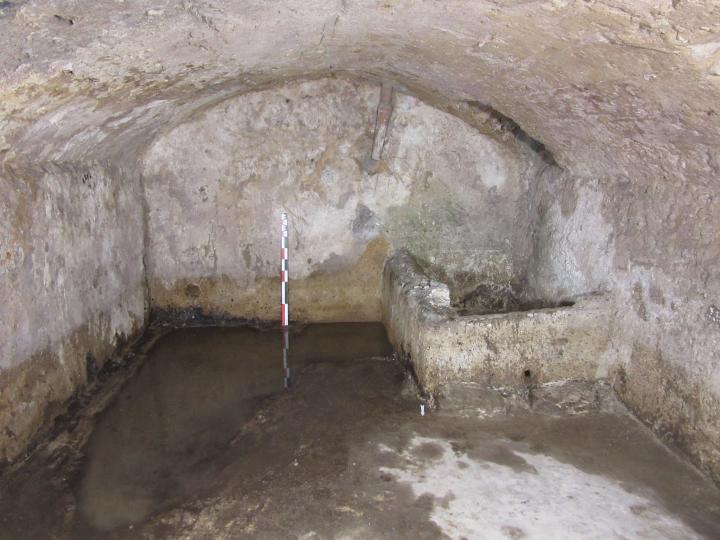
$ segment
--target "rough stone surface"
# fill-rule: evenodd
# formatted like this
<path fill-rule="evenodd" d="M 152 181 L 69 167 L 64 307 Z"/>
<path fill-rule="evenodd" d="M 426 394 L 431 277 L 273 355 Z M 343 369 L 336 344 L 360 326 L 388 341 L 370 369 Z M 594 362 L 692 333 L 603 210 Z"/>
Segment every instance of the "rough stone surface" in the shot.
<path fill-rule="evenodd" d="M 191 306 L 244 317 L 277 318 L 279 212 L 285 208 L 290 217 L 291 315 L 299 320 L 380 320 L 380 277 L 387 250 L 401 246 L 446 275 L 469 275 L 507 283 L 520 282 L 528 264 L 529 188 L 543 163 L 528 147 L 512 138 L 506 142 L 484 134 L 458 117 L 403 94 L 396 95 L 391 127 L 382 160 L 371 175 L 364 165 L 371 151 L 380 86 L 361 81 L 325 79 L 289 84 L 233 99 L 157 139 L 145 158 L 144 178 L 149 216 L 147 257 L 151 304 L 163 308 Z"/>
<path fill-rule="evenodd" d="M 143 253 L 142 194 L 138 184 L 122 177 L 122 172 L 96 165 L 88 168 L 50 166 L 38 177 L 31 171 L 5 169 L 0 177 L 0 212 L 4 218 L 0 223 L 0 295 L 3 299 L 0 323 L 0 460 L 16 457 L 44 421 L 61 411 L 58 406 L 98 368 L 119 343 L 139 330 L 144 324 L 145 299 Z"/>
<path fill-rule="evenodd" d="M 431 395 L 442 394 L 445 384 L 460 382 L 477 382 L 493 386 L 528 386 L 540 383 L 572 379 L 593 380 L 606 374 L 608 363 L 615 363 L 610 358 L 610 304 L 604 296 L 578 296 L 573 306 L 488 315 L 461 315 L 450 305 L 447 285 L 427 279 L 410 255 L 401 251 L 387 260 L 383 278 L 383 317 L 390 339 L 400 354 L 408 358 L 421 386 Z"/>
<path fill-rule="evenodd" d="M 549 294 L 608 288 L 613 301 L 612 346 L 619 361 L 618 389 L 637 414 L 661 433 L 676 440 L 708 470 L 718 470 L 720 441 L 716 402 L 720 393 L 720 332 L 705 314 L 720 302 L 719 239 L 720 116 L 718 109 L 720 46 L 720 4 L 715 0 L 490 1 L 420 2 L 409 0 L 294 0 L 280 4 L 261 1 L 122 1 L 31 0 L 1 2 L 0 15 L 0 154 L 5 163 L 32 168 L 34 179 L 42 178 L 42 164 L 110 160 L 125 166 L 137 162 L 156 136 L 232 96 L 289 79 L 342 71 L 394 82 L 412 93 L 442 101 L 475 103 L 509 117 L 543 145 L 567 174 L 549 174 L 531 198 L 536 218 L 530 237 L 537 262 L 527 284 Z"/>
<path fill-rule="evenodd" d="M 589 538 L 716 539 L 720 534 L 720 489 L 672 452 L 620 406 L 608 385 L 576 382 L 535 386 L 532 394 L 493 390 L 478 384 L 457 384 L 440 409 L 420 414 L 417 389 L 400 364 L 392 359 L 381 324 L 343 323 L 291 328 L 291 386 L 283 384 L 280 330 L 275 326 L 263 330 L 247 326 L 152 328 L 135 352 L 136 357 L 120 364 L 82 407 L 67 415 L 56 431 L 28 460 L 0 471 L 0 537 L 4 539 L 31 538 L 121 540 L 253 538 L 438 540 L 543 538 L 564 539 Z"/>

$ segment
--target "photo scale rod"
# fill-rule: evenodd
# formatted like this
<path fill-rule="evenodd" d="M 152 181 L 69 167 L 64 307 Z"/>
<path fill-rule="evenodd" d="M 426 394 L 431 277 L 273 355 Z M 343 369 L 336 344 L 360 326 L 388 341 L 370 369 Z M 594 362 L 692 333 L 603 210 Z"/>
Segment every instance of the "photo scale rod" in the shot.
<path fill-rule="evenodd" d="M 289 255 L 288 230 L 288 218 L 287 213 L 283 212 L 281 214 L 281 321 L 283 345 L 282 347 L 283 365 L 283 383 L 285 388 L 289 387 L 290 375 L 290 371 L 288 363 L 289 343 L 289 333 L 288 329 L 289 323 L 289 269 L 288 265 Z"/>

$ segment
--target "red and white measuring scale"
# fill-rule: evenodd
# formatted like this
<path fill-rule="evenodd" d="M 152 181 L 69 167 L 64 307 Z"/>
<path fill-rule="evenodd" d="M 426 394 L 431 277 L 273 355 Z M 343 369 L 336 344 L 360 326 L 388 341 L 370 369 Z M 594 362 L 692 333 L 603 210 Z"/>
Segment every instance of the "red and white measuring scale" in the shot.
<path fill-rule="evenodd" d="M 289 287 L 288 250 L 288 220 L 287 213 L 283 212 L 281 215 L 281 326 L 286 328 L 289 324 L 289 301 L 288 292 Z"/>

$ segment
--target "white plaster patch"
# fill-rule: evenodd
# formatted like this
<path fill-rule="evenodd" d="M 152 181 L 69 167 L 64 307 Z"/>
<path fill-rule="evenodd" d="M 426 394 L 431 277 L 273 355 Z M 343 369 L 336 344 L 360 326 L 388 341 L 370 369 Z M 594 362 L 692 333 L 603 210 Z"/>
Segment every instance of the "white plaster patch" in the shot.
<path fill-rule="evenodd" d="M 710 57 L 717 52 L 720 48 L 720 42 L 709 42 L 705 43 L 692 45 L 690 47 L 692 54 L 693 59 L 696 61 L 700 61 Z"/>
<path fill-rule="evenodd" d="M 654 500 L 625 491 L 618 483 L 602 476 L 589 474 L 571 465 L 560 462 L 546 455 L 515 452 L 516 456 L 528 462 L 526 470 L 521 471 L 491 462 L 476 461 L 465 454 L 457 456 L 447 440 L 415 436 L 407 449 L 399 454 L 405 461 L 403 468 L 381 467 L 381 472 L 393 475 L 398 481 L 409 483 L 415 496 L 430 495 L 437 499 L 430 518 L 452 539 L 483 537 L 489 539 L 514 537 L 563 539 L 656 538 L 690 539 L 699 537 L 694 531 L 672 516 Z M 435 459 L 418 458 L 414 450 L 429 443 L 442 448 L 442 454 Z"/>
<path fill-rule="evenodd" d="M 427 299 L 437 306 L 442 306 L 449 307 L 451 302 L 449 289 L 447 285 L 439 282 L 433 281 L 435 282 L 431 282 L 431 288 Z"/>

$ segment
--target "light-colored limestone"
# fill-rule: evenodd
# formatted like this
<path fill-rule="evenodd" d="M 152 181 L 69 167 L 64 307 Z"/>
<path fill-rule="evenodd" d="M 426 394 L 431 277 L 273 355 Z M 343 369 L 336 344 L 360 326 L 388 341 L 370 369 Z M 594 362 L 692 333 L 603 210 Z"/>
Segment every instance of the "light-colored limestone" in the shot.
<path fill-rule="evenodd" d="M 96 165 L 86 167 L 48 166 L 38 178 L 35 170 L 5 170 L 0 176 L 0 212 L 4 218 L 0 222 L 0 295 L 3 299 L 0 314 L 0 460 L 11 458 L 21 452 L 41 425 L 62 410 L 61 406 L 87 379 L 88 371 L 98 370 L 116 346 L 139 331 L 145 322 L 144 248 L 141 189 L 139 183 L 126 178 L 123 171 Z"/>
<path fill-rule="evenodd" d="M 423 273 L 409 254 L 400 251 L 389 258 L 384 269 L 382 299 L 384 321 L 391 341 L 401 356 L 408 359 L 423 389 L 431 395 L 442 394 L 444 385 L 456 382 L 482 382 L 491 386 L 522 386 L 570 379 L 591 380 L 597 379 L 600 359 L 607 355 L 610 344 L 610 304 L 605 296 L 577 296 L 573 306 L 495 314 L 462 316 L 450 305 L 447 285 L 431 280 Z"/>
<path fill-rule="evenodd" d="M 232 99 L 157 139 L 146 155 L 143 176 L 148 209 L 148 279 L 152 306 L 159 308 L 199 307 L 208 312 L 251 318 L 273 319 L 278 317 L 279 222 L 281 209 L 290 213 L 291 318 L 302 321 L 380 320 L 380 275 L 388 249 L 405 247 L 422 260 L 452 276 L 458 272 L 487 275 L 502 282 L 519 282 L 528 264 L 528 190 L 544 163 L 525 145 L 512 138 L 505 141 L 485 125 L 486 135 L 456 115 L 434 108 L 414 97 L 398 92 L 382 160 L 370 174 L 364 162 L 370 157 L 380 87 L 367 81 L 333 78 L 291 83 Z M 501 268 L 489 268 L 499 259 Z"/>

